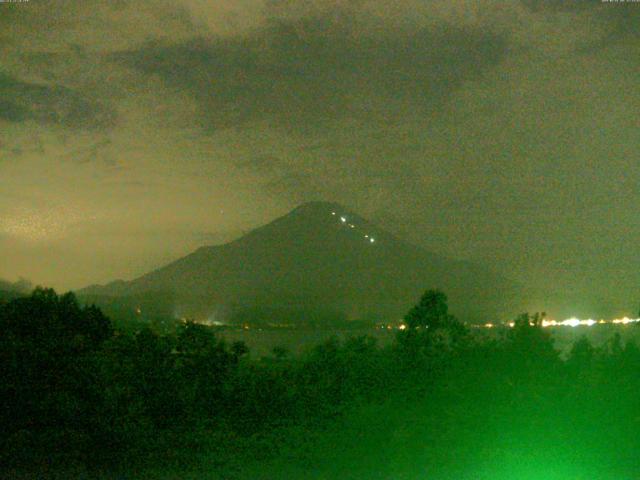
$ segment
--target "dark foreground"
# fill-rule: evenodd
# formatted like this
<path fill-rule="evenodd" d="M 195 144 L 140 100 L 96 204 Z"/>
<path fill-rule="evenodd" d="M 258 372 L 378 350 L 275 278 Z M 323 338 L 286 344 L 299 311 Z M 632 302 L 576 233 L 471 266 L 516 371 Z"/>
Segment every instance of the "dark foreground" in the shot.
<path fill-rule="evenodd" d="M 550 338 L 533 317 L 522 317 L 515 328 L 495 340 L 472 335 L 449 317 L 428 317 L 431 327 L 407 331 L 383 348 L 367 337 L 327 341 L 298 356 L 277 348 L 267 357 L 253 359 L 243 343 L 225 344 L 204 326 L 181 324 L 174 333 L 159 335 L 147 329 L 133 335 L 114 332 L 109 320 L 95 308 L 80 308 L 72 295 L 59 297 L 49 290 L 36 290 L 32 296 L 0 306 L 2 398 L 0 452 L 2 478 L 209 479 L 426 479 L 619 480 L 640 478 L 637 456 L 640 446 L 640 350 L 632 343 L 623 345 L 618 336 L 596 349 L 585 340 L 576 342 L 566 360 L 561 359 Z"/>

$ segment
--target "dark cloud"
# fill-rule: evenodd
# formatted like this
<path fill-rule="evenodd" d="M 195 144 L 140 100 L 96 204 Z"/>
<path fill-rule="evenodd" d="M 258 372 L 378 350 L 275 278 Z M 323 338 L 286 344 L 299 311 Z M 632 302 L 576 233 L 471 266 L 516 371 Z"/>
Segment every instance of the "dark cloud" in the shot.
<path fill-rule="evenodd" d="M 28 116 L 28 109 L 14 102 L 7 100 L 0 100 L 0 119 L 7 120 L 11 122 L 20 122 L 26 120 Z"/>
<path fill-rule="evenodd" d="M 20 122 L 28 120 L 32 120 L 40 124 L 57 125 L 87 129 L 106 127 L 112 125 L 115 119 L 115 113 L 104 105 L 100 103 L 89 99 L 71 89 L 58 85 L 51 85 L 22 81 L 9 75 L 0 72 L 0 119 L 12 122 Z"/>
<path fill-rule="evenodd" d="M 618 2 L 614 1 L 610 2 L 599 0 L 521 0 L 523 5 L 536 14 L 583 16 L 593 33 L 577 45 L 576 54 L 591 54 L 624 41 L 628 38 L 636 38 L 640 32 L 640 10 L 636 2 L 626 1 Z"/>
<path fill-rule="evenodd" d="M 16 159 L 25 154 L 33 154 L 42 155 L 44 152 L 44 147 L 40 138 L 38 135 L 30 135 L 25 142 L 21 144 L 14 141 L 6 136 L 0 138 L 0 162 L 7 160 L 9 158 Z M 4 111 L 0 101 L 0 111 L 9 112 L 11 107 L 7 107 Z M 7 102 L 7 105 L 14 105 L 10 102 Z M 20 121 L 13 121 L 13 123 L 17 123 Z M 0 118 L 2 118 L 2 114 L 0 114 Z"/>
<path fill-rule="evenodd" d="M 508 51 L 508 39 L 506 35 L 477 28 L 457 26 L 425 27 L 409 32 L 397 32 L 392 35 L 359 35 L 349 29 L 348 22 L 338 28 L 326 18 L 271 21 L 269 26 L 247 37 L 231 38 L 200 38 L 176 44 L 157 42 L 111 56 L 113 60 L 131 67 L 147 75 L 157 76 L 177 91 L 188 91 L 198 100 L 205 127 L 217 129 L 272 117 L 281 124 L 299 129 L 327 118 L 386 114 L 385 101 L 413 104 L 417 108 L 430 108 L 466 80 L 477 78 L 487 69 L 498 64 Z"/>
<path fill-rule="evenodd" d="M 112 141 L 108 138 L 104 138 L 88 146 L 75 149 L 64 155 L 64 157 L 78 163 L 93 163 L 98 162 L 109 168 L 114 169 L 119 167 L 118 162 L 112 153 L 109 151 L 112 145 Z"/>
<path fill-rule="evenodd" d="M 579 46 L 576 53 L 591 54 L 624 42 L 628 39 L 637 40 L 640 33 L 640 8 L 637 8 L 639 4 L 630 2 L 621 4 L 621 8 L 616 4 L 609 4 L 607 10 L 601 9 L 594 13 L 594 23 L 598 23 L 604 26 L 602 35 L 585 42 Z"/>

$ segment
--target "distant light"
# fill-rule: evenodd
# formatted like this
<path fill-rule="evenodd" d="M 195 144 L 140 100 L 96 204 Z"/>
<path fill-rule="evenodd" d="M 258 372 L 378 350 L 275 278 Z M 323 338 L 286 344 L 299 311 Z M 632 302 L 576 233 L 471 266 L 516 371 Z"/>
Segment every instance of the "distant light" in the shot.
<path fill-rule="evenodd" d="M 636 323 L 640 321 L 640 319 L 631 319 L 627 317 L 625 317 L 621 319 L 614 319 L 612 322 L 612 323 L 617 324 L 623 324 L 625 325 L 631 323 Z"/>
<path fill-rule="evenodd" d="M 631 319 L 627 317 L 618 319 L 608 320 L 602 319 L 598 320 L 590 319 L 579 319 L 574 317 L 561 321 L 543 319 L 541 325 L 543 327 L 554 327 L 559 326 L 572 327 L 585 326 L 590 327 L 596 325 L 608 324 L 625 325 L 631 323 L 639 323 L 640 319 Z"/>
<path fill-rule="evenodd" d="M 561 322 L 561 325 L 565 326 L 576 327 L 580 325 L 580 320 L 574 317 L 569 319 L 568 319 Z"/>
<path fill-rule="evenodd" d="M 341 216 L 340 219 L 342 223 L 346 223 L 347 219 L 343 216 Z"/>
<path fill-rule="evenodd" d="M 350 225 L 349 224 L 350 228 L 355 228 L 355 225 L 351 224 Z"/>
<path fill-rule="evenodd" d="M 367 233 L 365 236 L 364 234 L 364 238 L 369 238 L 369 236 Z"/>
<path fill-rule="evenodd" d="M 335 216 L 336 214 L 336 212 L 331 212 L 331 214 Z"/>
<path fill-rule="evenodd" d="M 400 329 L 398 330 L 405 330 L 407 328 L 405 324 L 401 324 L 398 328 Z"/>
<path fill-rule="evenodd" d="M 491 323 L 486 323 L 484 326 L 487 328 L 492 328 L 495 326 Z"/>
<path fill-rule="evenodd" d="M 374 243 L 375 241 L 375 240 L 373 237 L 369 239 L 370 243 Z"/>

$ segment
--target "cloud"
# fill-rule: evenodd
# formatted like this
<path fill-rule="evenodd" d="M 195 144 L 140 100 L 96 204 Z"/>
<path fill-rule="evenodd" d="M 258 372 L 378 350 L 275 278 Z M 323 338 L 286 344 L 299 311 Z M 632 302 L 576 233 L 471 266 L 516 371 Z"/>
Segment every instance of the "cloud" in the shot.
<path fill-rule="evenodd" d="M 504 34 L 471 26 L 434 26 L 377 35 L 373 31 L 360 35 L 352 17 L 337 23 L 332 12 L 323 12 L 321 16 L 294 18 L 275 17 L 263 28 L 237 38 L 202 37 L 182 42 L 153 41 L 144 46 L 111 55 L 113 62 L 130 67 L 147 76 L 158 77 L 175 91 L 188 92 L 195 98 L 206 126 L 216 129 L 272 118 L 288 126 L 302 128 L 305 124 L 329 118 L 370 115 L 387 109 L 386 103 L 411 103 L 418 107 L 430 108 L 463 82 L 480 76 L 485 70 L 498 64 L 507 52 L 508 40 Z"/>
<path fill-rule="evenodd" d="M 39 84 L 22 81 L 6 74 L 0 73 L 0 120 L 12 122 L 21 122 L 32 120 L 38 123 L 48 125 L 59 125 L 72 128 L 103 128 L 113 124 L 115 117 L 114 112 L 100 103 L 89 99 L 68 88 L 58 85 Z"/>
<path fill-rule="evenodd" d="M 554 27 L 569 49 L 577 54 L 591 54 L 620 42 L 640 32 L 640 11 L 633 2 L 608 2 L 600 0 L 570 0 L 566 1 L 546 0 L 520 0 L 532 15 L 538 25 L 546 24 Z M 564 31 L 560 33 L 557 29 L 564 26 Z M 540 38 L 543 32 L 536 28 Z"/>

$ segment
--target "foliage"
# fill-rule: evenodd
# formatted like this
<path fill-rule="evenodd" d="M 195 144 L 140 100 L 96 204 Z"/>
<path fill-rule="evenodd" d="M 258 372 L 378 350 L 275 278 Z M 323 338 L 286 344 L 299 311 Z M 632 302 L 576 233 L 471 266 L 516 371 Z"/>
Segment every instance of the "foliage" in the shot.
<path fill-rule="evenodd" d="M 98 308 L 80 306 L 72 294 L 57 295 L 53 290 L 36 289 L 31 295 L 0 305 L 1 428 L 5 434 L 0 443 L 0 463 L 13 472 L 39 471 L 24 478 L 45 477 L 41 471 L 71 472 L 65 476 L 98 478 L 102 471 L 133 478 L 167 478 L 166 472 L 178 472 L 174 477 L 187 478 L 186 471 L 194 470 L 194 478 L 282 478 L 295 475 L 307 478 L 415 478 L 426 469 L 436 478 L 529 478 L 521 469 L 530 458 L 540 459 L 542 467 L 566 473 L 553 449 L 540 449 L 540 445 L 568 445 L 586 452 L 589 445 L 598 445 L 592 460 L 582 457 L 580 468 L 591 469 L 588 478 L 630 478 L 624 468 L 640 446 L 636 424 L 640 385 L 640 349 L 617 336 L 600 348 L 583 339 L 576 342 L 566 359 L 560 357 L 547 330 L 542 327 L 544 314 L 522 314 L 502 336 L 488 337 L 473 335 L 449 314 L 445 294 L 429 290 L 407 316 L 408 328 L 391 347 L 379 347 L 371 337 L 333 338 L 298 356 L 278 347 L 269 358 L 253 359 L 244 343 L 228 344 L 207 327 L 187 321 L 168 334 L 143 327 L 134 333 L 116 332 Z M 598 467 L 609 464 L 620 466 L 615 477 L 597 476 Z"/>
<path fill-rule="evenodd" d="M 436 290 L 427 290 L 420 299 L 418 304 L 412 308 L 405 317 L 405 322 L 410 329 L 421 327 L 435 329 L 442 327 L 449 323 L 452 318 L 448 313 L 447 297 L 443 292 Z"/>

